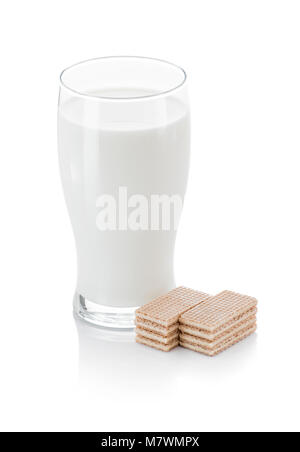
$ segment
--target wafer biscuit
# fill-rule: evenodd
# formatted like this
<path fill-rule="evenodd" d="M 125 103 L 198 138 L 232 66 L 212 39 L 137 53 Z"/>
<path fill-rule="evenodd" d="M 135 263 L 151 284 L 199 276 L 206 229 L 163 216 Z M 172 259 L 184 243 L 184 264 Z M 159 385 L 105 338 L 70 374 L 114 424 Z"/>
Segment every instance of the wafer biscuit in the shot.
<path fill-rule="evenodd" d="M 169 334 L 164 336 L 159 334 L 154 333 L 150 331 L 144 329 L 138 326 L 136 329 L 136 333 L 138 336 L 142 336 L 145 338 L 159 342 L 167 345 L 167 344 L 171 343 L 175 340 L 173 339 L 178 339 L 178 331 L 172 332 Z"/>
<path fill-rule="evenodd" d="M 178 346 L 178 340 L 177 338 L 172 342 L 169 344 L 164 344 L 160 342 L 149 339 L 139 335 L 137 335 L 136 338 L 136 342 L 146 345 L 159 350 L 167 352 Z"/>
<path fill-rule="evenodd" d="M 224 328 L 225 325 L 233 324 L 245 314 L 257 306 L 257 300 L 254 298 L 228 291 L 225 291 L 215 296 L 207 298 L 200 304 L 181 315 L 179 321 L 182 324 L 199 329 L 213 335 Z"/>
<path fill-rule="evenodd" d="M 136 311 L 136 315 L 139 319 L 143 319 L 160 325 L 165 327 L 169 327 L 178 321 L 180 315 L 195 306 L 204 301 L 209 295 L 204 293 L 195 291 L 184 287 L 179 287 L 143 306 Z"/>
<path fill-rule="evenodd" d="M 255 316 L 247 321 L 242 323 L 223 334 L 219 335 L 212 341 L 206 339 L 201 337 L 188 334 L 184 333 L 180 333 L 179 337 L 181 342 L 187 342 L 198 345 L 202 346 L 208 349 L 215 349 L 219 345 L 230 339 L 235 336 L 239 336 L 241 334 L 246 330 L 256 325 L 256 318 Z"/>
<path fill-rule="evenodd" d="M 187 341 L 182 341 L 180 340 L 179 344 L 183 347 L 209 356 L 212 357 L 224 351 L 230 347 L 236 344 L 252 334 L 256 331 L 256 325 L 246 330 L 238 336 L 234 336 L 230 339 L 220 344 L 214 349 L 209 349 L 204 347 L 200 345 L 193 344 Z"/>
<path fill-rule="evenodd" d="M 193 326 L 189 326 L 184 323 L 180 323 L 179 328 L 181 333 L 189 334 L 195 336 L 205 339 L 209 341 L 214 341 L 220 336 L 222 336 L 227 333 L 242 325 L 246 322 L 256 319 L 257 308 L 252 308 L 247 312 L 243 315 L 240 316 L 233 319 L 233 321 L 228 322 L 221 327 L 214 331 L 214 333 L 208 333 L 207 331 L 197 328 Z"/>
<path fill-rule="evenodd" d="M 164 327 L 155 322 L 151 322 L 147 320 L 143 319 L 138 316 L 136 316 L 135 325 L 141 327 L 146 330 L 150 332 L 152 332 L 166 336 L 172 332 L 177 331 L 178 331 L 179 324 L 178 322 L 173 324 L 168 327 Z"/>

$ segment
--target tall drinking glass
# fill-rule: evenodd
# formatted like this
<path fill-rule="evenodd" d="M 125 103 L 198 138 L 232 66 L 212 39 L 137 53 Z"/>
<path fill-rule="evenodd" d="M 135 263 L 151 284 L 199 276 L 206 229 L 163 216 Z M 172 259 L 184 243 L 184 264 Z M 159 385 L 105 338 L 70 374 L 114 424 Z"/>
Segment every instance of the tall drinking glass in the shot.
<path fill-rule="evenodd" d="M 75 313 L 85 320 L 102 326 L 118 328 L 132 328 L 134 324 L 134 313 L 136 308 L 167 292 L 175 287 L 173 264 L 175 238 L 188 176 L 190 139 L 189 122 L 189 110 L 185 72 L 180 68 L 165 61 L 140 57 L 106 57 L 81 62 L 64 70 L 61 75 L 58 114 L 58 141 L 60 168 L 65 197 L 74 233 L 77 252 L 78 273 L 74 304 Z"/>

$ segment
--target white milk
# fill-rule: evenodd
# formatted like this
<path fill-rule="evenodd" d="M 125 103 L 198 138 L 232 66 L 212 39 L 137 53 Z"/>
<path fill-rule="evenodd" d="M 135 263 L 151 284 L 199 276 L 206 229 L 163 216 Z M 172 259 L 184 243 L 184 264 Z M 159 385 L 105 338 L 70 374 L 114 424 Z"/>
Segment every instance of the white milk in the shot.
<path fill-rule="evenodd" d="M 118 307 L 130 307 L 139 306 L 175 287 L 173 268 L 173 257 L 176 231 L 101 231 L 97 228 L 96 220 L 99 209 L 96 205 L 97 198 L 103 194 L 110 194 L 118 198 L 119 187 L 127 187 L 128 195 L 141 194 L 149 197 L 153 194 L 179 195 L 184 197 L 188 173 L 189 159 L 189 116 L 185 106 L 178 101 L 170 99 L 164 101 L 163 108 L 153 105 L 154 111 L 137 115 L 135 110 L 131 114 L 127 107 L 126 120 L 118 121 L 113 100 L 99 110 L 97 103 L 84 106 L 76 100 L 69 101 L 60 107 L 59 116 L 59 157 L 65 196 L 70 215 L 75 236 L 78 259 L 78 273 L 77 292 L 96 304 Z M 128 92 L 122 91 L 119 97 L 126 96 Z"/>

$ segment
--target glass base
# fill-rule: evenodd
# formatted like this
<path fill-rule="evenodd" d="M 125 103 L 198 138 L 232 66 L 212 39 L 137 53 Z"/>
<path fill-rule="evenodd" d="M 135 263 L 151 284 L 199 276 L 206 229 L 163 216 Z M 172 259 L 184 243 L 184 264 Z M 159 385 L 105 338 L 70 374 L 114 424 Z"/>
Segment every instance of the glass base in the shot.
<path fill-rule="evenodd" d="M 90 301 L 78 293 L 75 293 L 74 300 L 74 313 L 80 318 L 89 323 L 103 327 L 118 329 L 131 329 L 135 328 L 135 312 L 138 307 L 129 307 L 125 308 L 105 306 L 106 305 L 100 305 Z"/>

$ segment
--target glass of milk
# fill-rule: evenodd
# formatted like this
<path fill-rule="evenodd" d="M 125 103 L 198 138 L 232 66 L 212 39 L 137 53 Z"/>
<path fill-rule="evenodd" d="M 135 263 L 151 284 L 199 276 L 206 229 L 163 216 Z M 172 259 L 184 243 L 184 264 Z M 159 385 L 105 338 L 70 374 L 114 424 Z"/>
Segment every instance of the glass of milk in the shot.
<path fill-rule="evenodd" d="M 75 238 L 77 253 L 78 272 L 74 304 L 75 313 L 87 321 L 101 326 L 115 328 L 134 328 L 134 311 L 138 307 L 167 292 L 175 287 L 173 264 L 175 239 L 188 177 L 190 145 L 189 109 L 185 72 L 176 65 L 156 59 L 140 57 L 105 57 L 78 63 L 64 70 L 61 75 L 58 114 L 58 144 L 61 175 L 65 198 Z"/>

